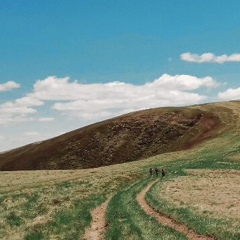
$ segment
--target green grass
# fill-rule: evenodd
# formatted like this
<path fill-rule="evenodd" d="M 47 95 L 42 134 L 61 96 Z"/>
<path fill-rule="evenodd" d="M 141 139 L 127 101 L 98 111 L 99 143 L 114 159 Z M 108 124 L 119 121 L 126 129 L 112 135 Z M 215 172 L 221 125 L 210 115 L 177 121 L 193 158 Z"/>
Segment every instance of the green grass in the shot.
<path fill-rule="evenodd" d="M 164 181 L 159 182 L 148 192 L 146 197 L 147 201 L 159 211 L 181 223 L 185 224 L 190 228 L 196 230 L 199 234 L 214 236 L 218 238 L 223 240 L 228 239 L 235 240 L 240 239 L 240 233 L 235 233 L 227 229 L 232 226 L 232 222 L 227 219 L 218 219 L 207 216 L 203 217 L 196 213 L 194 209 L 184 207 L 177 207 L 167 202 L 161 195 L 161 187 Z M 182 176 L 186 176 L 187 174 L 183 169 L 201 169 L 224 170 L 240 170 L 240 163 L 235 163 L 229 162 L 227 158 L 229 155 L 233 155 L 239 153 L 238 147 L 236 149 L 236 144 L 238 145 L 239 139 L 234 139 L 233 143 L 229 145 L 227 149 L 217 148 L 215 149 L 205 150 L 195 156 L 194 160 L 188 159 L 182 159 L 181 161 L 173 162 L 168 165 L 168 169 L 169 173 L 165 181 L 171 181 L 175 178 Z M 224 161 L 224 164 L 220 163 Z"/>
<path fill-rule="evenodd" d="M 11 226 L 15 226 L 18 227 L 22 224 L 23 224 L 24 221 L 22 217 L 18 215 L 15 211 L 11 211 L 8 215 L 7 213 L 6 219 L 7 223 Z"/>
<path fill-rule="evenodd" d="M 203 235 L 212 236 L 223 240 L 227 239 L 236 240 L 240 239 L 240 233 L 233 233 L 232 231 L 228 231 L 228 227 L 231 227 L 232 222 L 225 219 L 215 219 L 207 216 L 203 217 L 199 216 L 194 209 L 183 207 L 177 207 L 165 201 L 161 196 L 161 183 L 157 183 L 148 193 L 146 197 L 147 201 L 159 211 L 181 223 L 186 224 L 189 228 L 194 230 Z"/>
<path fill-rule="evenodd" d="M 107 211 L 107 220 L 110 224 L 107 232 L 106 239 L 116 240 L 119 239 L 167 239 L 186 239 L 186 237 L 170 228 L 160 225 L 155 219 L 150 216 L 146 215 L 142 208 L 138 204 L 136 197 L 139 192 L 149 184 L 152 179 L 145 179 L 133 185 L 118 192 L 112 199 L 109 204 Z"/>
<path fill-rule="evenodd" d="M 32 232 L 28 233 L 25 237 L 25 240 L 44 240 L 42 239 L 46 240 L 50 238 L 46 238 L 46 236 L 43 236 L 45 235 L 41 232 L 35 231 L 37 232 Z"/>
<path fill-rule="evenodd" d="M 50 229 L 49 231 L 59 235 L 60 239 L 78 239 L 83 236 L 86 227 L 91 225 L 92 218 L 91 215 L 91 210 L 105 201 L 106 199 L 107 198 L 103 196 L 93 195 L 83 201 L 81 200 L 76 201 L 72 209 L 63 209 L 55 214 L 53 217 L 54 219 L 53 223 L 50 225 Z"/>
<path fill-rule="evenodd" d="M 25 239 L 50 239 L 54 238 L 61 239 L 81 239 L 84 234 L 85 228 L 91 225 L 92 218 L 91 215 L 91 210 L 95 208 L 98 205 L 105 201 L 106 198 L 103 194 L 102 196 L 96 195 L 90 195 L 87 199 L 81 200 L 76 200 L 70 208 L 64 208 L 60 209 L 52 215 L 52 220 L 48 224 L 41 226 L 33 226 L 27 229 L 27 234 L 25 235 Z"/>
<path fill-rule="evenodd" d="M 24 239 L 50 239 L 54 238 L 59 239 L 81 239 L 87 226 L 90 226 L 92 221 L 91 212 L 97 205 L 99 205 L 106 200 L 106 194 L 109 190 L 105 190 L 102 194 L 89 194 L 76 197 L 76 192 L 78 192 L 79 186 L 82 190 L 82 182 L 66 182 L 61 184 L 57 184 L 50 187 L 41 187 L 30 189 L 22 192 L 1 194 L 1 205 L 0 220 L 0 238 L 11 236 L 9 230 L 16 232 L 16 231 L 24 233 Z M 51 218 L 51 220 L 45 223 L 33 224 L 35 218 L 48 216 L 48 213 Z M 52 208 L 52 212 L 50 215 L 49 212 Z M 89 187 L 94 184 L 88 184 Z"/>

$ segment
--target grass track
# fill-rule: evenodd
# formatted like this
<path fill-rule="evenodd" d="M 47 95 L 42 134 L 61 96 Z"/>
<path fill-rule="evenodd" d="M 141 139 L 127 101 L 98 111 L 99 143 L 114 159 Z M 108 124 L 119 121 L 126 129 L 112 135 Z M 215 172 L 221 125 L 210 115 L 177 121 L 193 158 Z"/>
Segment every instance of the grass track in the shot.
<path fill-rule="evenodd" d="M 201 234 L 206 235 L 213 236 L 219 239 L 225 240 L 226 239 L 236 240 L 240 239 L 240 232 L 237 228 L 233 229 L 232 226 L 236 225 L 236 221 L 230 219 L 220 218 L 216 219 L 208 215 L 202 216 L 196 212 L 194 208 L 190 206 L 176 206 L 167 202 L 162 194 L 161 196 L 163 181 L 156 183 L 146 196 L 147 200 L 154 208 L 177 221 L 186 225 L 190 228 L 193 229 Z M 239 153 L 239 143 L 240 141 L 238 137 L 229 135 L 218 139 L 214 142 L 217 147 L 211 149 L 207 149 L 200 153 L 197 153 L 193 161 L 187 159 L 182 162 L 173 163 L 168 166 L 170 172 L 176 172 L 165 181 L 172 181 L 172 180 L 188 174 L 182 170 L 185 169 L 201 169 L 224 170 L 240 170 L 240 166 L 239 163 L 228 161 L 229 157 Z M 230 140 L 225 148 L 220 147 L 224 143 L 226 139 Z"/>
<path fill-rule="evenodd" d="M 228 220 L 224 219 L 216 219 L 209 217 L 202 217 L 197 214 L 193 209 L 184 207 L 180 208 L 170 204 L 163 199 L 159 196 L 159 192 L 161 192 L 161 183 L 159 183 L 153 187 L 151 191 L 147 195 L 147 200 L 153 207 L 159 211 L 181 223 L 186 225 L 190 228 L 198 232 L 203 235 L 215 237 L 215 238 L 225 240 L 225 239 L 238 240 L 240 239 L 240 233 L 234 233 L 227 230 L 232 226 L 232 222 Z"/>
<path fill-rule="evenodd" d="M 107 239 L 126 239 L 126 235 L 128 239 L 166 239 L 164 240 L 173 239 L 187 239 L 186 237 L 170 228 L 162 226 L 153 218 L 147 215 L 139 205 L 136 199 L 137 194 L 144 188 L 149 184 L 152 179 L 144 179 L 133 185 L 117 193 L 110 202 L 108 207 L 107 214 L 107 220 L 110 224 L 106 236 Z"/>

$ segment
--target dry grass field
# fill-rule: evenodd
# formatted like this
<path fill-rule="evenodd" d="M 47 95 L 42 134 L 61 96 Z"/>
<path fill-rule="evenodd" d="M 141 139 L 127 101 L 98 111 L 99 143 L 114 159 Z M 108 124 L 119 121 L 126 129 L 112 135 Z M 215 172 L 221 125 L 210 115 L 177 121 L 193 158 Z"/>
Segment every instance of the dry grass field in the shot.
<path fill-rule="evenodd" d="M 236 171 L 232 170 L 228 171 L 212 170 L 187 170 L 188 175 L 179 177 L 171 182 L 165 182 L 162 189 L 161 193 L 166 201 L 175 205 L 183 207 L 185 206 L 193 208 L 197 212 L 202 215 L 210 215 L 216 218 L 234 219 L 239 229 L 240 229 L 240 221 L 239 223 L 240 215 L 240 171 Z"/>
<path fill-rule="evenodd" d="M 207 109 L 218 115 L 224 124 L 218 131 L 219 137 L 201 143 L 193 148 L 180 151 L 165 153 L 138 161 L 97 168 L 77 170 L 48 170 L 0 172 L 0 239 L 10 240 L 15 239 L 83 239 L 85 230 L 91 226 L 92 220 L 91 211 L 111 197 L 107 211 L 108 226 L 106 230 L 106 239 L 156 239 L 156 236 L 162 236 L 158 239 L 186 239 L 186 236 L 180 234 L 173 230 L 166 228 L 143 212 L 137 202 L 136 197 L 139 192 L 155 179 L 150 178 L 148 172 L 150 167 L 165 168 L 167 173 L 166 178 L 162 179 L 152 187 L 147 196 L 147 201 L 157 210 L 193 229 L 203 235 L 210 235 L 217 239 L 240 239 L 239 225 L 240 211 L 240 192 L 239 188 L 240 180 L 240 120 L 240 102 L 231 102 L 212 105 L 195 106 L 191 108 Z"/>

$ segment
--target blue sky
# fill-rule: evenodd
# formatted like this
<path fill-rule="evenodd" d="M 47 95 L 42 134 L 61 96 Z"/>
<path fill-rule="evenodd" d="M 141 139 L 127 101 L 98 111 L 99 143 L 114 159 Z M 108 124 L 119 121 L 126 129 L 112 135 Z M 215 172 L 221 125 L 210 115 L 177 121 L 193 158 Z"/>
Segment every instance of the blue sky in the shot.
<path fill-rule="evenodd" d="M 240 1 L 210 0 L 194 0 L 124 1 L 63 0 L 33 1 L 14 0 L 10 1 L 0 1 L 0 107 L 0 152 L 29 143 L 46 139 L 95 122 L 132 111 L 154 107 L 179 106 L 209 102 L 223 101 L 240 98 L 240 20 L 239 15 Z"/>

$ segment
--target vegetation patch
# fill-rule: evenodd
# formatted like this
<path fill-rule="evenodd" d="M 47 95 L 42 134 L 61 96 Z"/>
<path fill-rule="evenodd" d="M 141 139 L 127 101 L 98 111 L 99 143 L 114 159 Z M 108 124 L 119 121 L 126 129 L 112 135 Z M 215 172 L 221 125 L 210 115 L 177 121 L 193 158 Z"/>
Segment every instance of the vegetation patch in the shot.
<path fill-rule="evenodd" d="M 106 239 L 126 239 L 126 235 L 128 239 L 186 239 L 186 237 L 175 231 L 170 228 L 162 226 L 153 218 L 145 214 L 144 210 L 138 204 L 136 197 L 139 192 L 148 185 L 151 179 L 145 179 L 117 193 L 110 202 L 108 207 L 107 214 L 107 220 L 109 223 Z"/>

